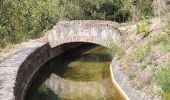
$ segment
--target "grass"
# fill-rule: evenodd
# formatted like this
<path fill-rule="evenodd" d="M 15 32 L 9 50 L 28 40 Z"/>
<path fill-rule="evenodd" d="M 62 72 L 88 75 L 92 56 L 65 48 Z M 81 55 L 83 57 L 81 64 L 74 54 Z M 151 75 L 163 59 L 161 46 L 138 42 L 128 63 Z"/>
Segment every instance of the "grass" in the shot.
<path fill-rule="evenodd" d="M 168 43 L 163 46 L 165 51 L 170 52 L 170 40 Z"/>
<path fill-rule="evenodd" d="M 163 94 L 163 96 L 162 100 L 170 100 L 170 93 L 165 93 L 167 94 Z"/>
<path fill-rule="evenodd" d="M 163 48 L 166 52 L 170 52 L 170 36 L 167 34 L 160 34 L 162 33 L 158 34 L 158 36 L 153 37 L 150 42 L 149 45 L 155 45 L 161 43 Z"/>
<path fill-rule="evenodd" d="M 146 62 L 142 62 L 141 64 L 140 62 L 140 67 L 143 69 L 145 69 L 147 65 L 147 63 Z"/>
<path fill-rule="evenodd" d="M 166 34 L 166 40 L 165 38 L 166 42 L 164 44 L 164 49 L 168 52 L 170 52 L 170 19 L 168 19 L 168 23 L 165 28 L 164 31 Z"/>
<path fill-rule="evenodd" d="M 135 76 L 135 74 L 134 73 L 129 71 L 129 72 L 126 73 L 129 79 L 132 80 Z"/>
<path fill-rule="evenodd" d="M 169 94 L 170 94 L 170 63 L 168 64 L 160 70 L 155 73 L 155 79 L 157 83 L 163 91 L 164 93 L 162 94 L 166 94 L 164 95 Z M 169 98 L 170 100 L 170 96 L 168 96 Z"/>
<path fill-rule="evenodd" d="M 151 38 L 148 44 L 141 48 L 141 47 L 136 50 L 133 55 L 133 59 L 134 59 L 140 62 L 140 67 L 143 69 L 145 69 L 147 65 L 153 63 L 149 60 L 151 59 L 146 59 L 149 52 L 152 46 L 154 46 L 160 43 L 161 43 L 163 48 L 166 52 L 170 52 L 170 38 L 168 34 L 159 33 L 158 35 Z"/>
<path fill-rule="evenodd" d="M 155 45 L 159 43 L 167 44 L 169 39 L 169 36 L 166 34 L 160 33 L 156 36 L 155 36 L 152 38 L 151 39 L 148 44 L 149 45 Z"/>
<path fill-rule="evenodd" d="M 145 46 L 142 48 L 138 48 L 134 53 L 133 58 L 141 62 L 142 62 L 150 50 L 150 47 L 149 46 Z"/>

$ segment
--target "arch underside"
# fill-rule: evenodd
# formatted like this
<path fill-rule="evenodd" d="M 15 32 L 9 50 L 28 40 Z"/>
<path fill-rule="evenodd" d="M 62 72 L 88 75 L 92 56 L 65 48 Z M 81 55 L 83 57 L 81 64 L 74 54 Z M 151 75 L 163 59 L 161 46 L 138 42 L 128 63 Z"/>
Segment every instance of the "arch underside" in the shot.
<path fill-rule="evenodd" d="M 53 48 L 66 43 L 76 42 L 80 42 L 91 43 L 103 46 L 107 48 L 109 48 L 109 44 L 114 42 L 109 41 L 109 38 L 108 40 L 100 38 L 89 37 L 85 36 L 87 37 L 82 37 L 76 36 L 78 37 L 73 36 L 75 37 L 66 37 L 60 38 L 56 40 L 54 41 L 56 42 L 49 42 L 50 46 Z"/>

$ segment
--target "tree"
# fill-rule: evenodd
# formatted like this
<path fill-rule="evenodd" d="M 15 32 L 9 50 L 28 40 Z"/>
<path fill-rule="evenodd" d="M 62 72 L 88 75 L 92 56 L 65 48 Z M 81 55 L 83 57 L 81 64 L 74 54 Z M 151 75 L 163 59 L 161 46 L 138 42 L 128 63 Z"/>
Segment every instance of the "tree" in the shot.
<path fill-rule="evenodd" d="M 153 16 L 152 5 L 152 0 L 120 0 L 123 6 L 122 5 L 122 10 L 127 10 L 127 8 L 130 12 L 132 17 L 132 21 L 136 22 L 137 21 L 138 21 L 143 18 L 147 18 L 151 16 Z"/>

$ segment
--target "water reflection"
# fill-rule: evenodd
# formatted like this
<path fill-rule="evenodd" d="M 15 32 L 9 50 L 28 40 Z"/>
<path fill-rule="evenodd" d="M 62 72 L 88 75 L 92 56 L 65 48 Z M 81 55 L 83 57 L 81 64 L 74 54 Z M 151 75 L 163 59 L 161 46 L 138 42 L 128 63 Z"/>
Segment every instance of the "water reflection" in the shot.
<path fill-rule="evenodd" d="M 25 99 L 28 100 L 87 100 L 85 99 L 94 100 L 119 100 L 122 98 L 121 97 L 112 84 L 110 77 L 109 69 L 109 65 L 111 60 L 111 58 L 106 52 L 106 48 L 103 47 L 90 44 L 88 44 L 71 50 L 57 57 L 50 61 L 42 67 L 37 75 L 34 80 L 29 90 Z"/>

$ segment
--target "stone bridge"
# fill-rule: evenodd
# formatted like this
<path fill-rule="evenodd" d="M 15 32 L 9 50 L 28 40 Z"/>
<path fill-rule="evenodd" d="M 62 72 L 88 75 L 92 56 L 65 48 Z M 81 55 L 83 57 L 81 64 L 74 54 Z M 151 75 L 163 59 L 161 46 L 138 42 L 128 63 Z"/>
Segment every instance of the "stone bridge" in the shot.
<path fill-rule="evenodd" d="M 56 56 L 72 48 L 74 48 L 83 44 L 84 43 L 90 43 L 97 44 L 102 46 L 109 47 L 110 43 L 113 43 L 119 47 L 121 46 L 121 34 L 118 28 L 115 27 L 115 23 L 110 21 L 90 21 L 86 20 L 88 21 L 63 21 L 56 24 L 53 29 L 47 32 L 45 36 L 47 43 L 35 46 L 30 48 L 26 48 L 18 52 L 6 59 L 1 63 L 0 64 L 0 100 L 24 100 L 24 98 L 26 94 L 29 87 L 34 79 L 34 78 L 41 67 L 50 60 Z M 113 83 L 126 99 L 135 100 L 142 100 L 146 99 L 146 97 L 141 95 L 140 91 L 134 89 L 130 84 L 127 77 L 120 71 L 118 70 L 118 66 L 115 65 L 113 60 L 110 66 L 111 74 Z"/>
<path fill-rule="evenodd" d="M 87 20 L 85 21 L 79 21 L 61 22 L 57 23 L 57 25 L 51 30 L 46 34 L 47 40 L 49 43 L 51 47 L 55 47 L 61 44 L 73 42 L 84 42 L 98 44 L 103 46 L 108 47 L 108 42 L 112 42 L 116 44 L 120 44 L 118 46 L 120 45 L 121 41 L 121 35 L 118 28 L 114 27 L 115 26 L 113 22 L 107 21 L 97 21 Z"/>

